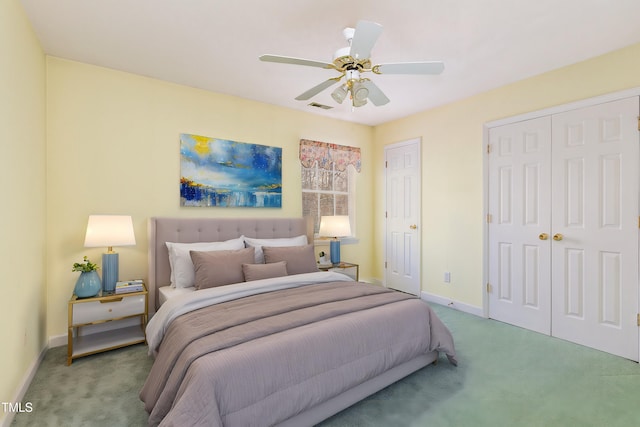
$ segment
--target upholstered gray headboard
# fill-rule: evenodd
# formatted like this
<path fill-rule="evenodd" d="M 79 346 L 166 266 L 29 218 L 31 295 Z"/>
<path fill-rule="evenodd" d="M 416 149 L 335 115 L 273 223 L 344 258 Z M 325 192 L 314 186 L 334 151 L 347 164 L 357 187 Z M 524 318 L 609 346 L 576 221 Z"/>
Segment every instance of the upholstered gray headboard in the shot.
<path fill-rule="evenodd" d="M 158 299 L 158 287 L 168 285 L 170 281 L 170 269 L 168 251 L 165 242 L 191 243 L 196 242 L 209 242 L 229 240 L 243 235 L 254 238 L 276 238 L 293 237 L 306 234 L 310 242 L 313 242 L 313 223 L 311 218 L 190 218 L 151 217 L 148 224 L 148 264 L 149 313 L 155 312 Z"/>

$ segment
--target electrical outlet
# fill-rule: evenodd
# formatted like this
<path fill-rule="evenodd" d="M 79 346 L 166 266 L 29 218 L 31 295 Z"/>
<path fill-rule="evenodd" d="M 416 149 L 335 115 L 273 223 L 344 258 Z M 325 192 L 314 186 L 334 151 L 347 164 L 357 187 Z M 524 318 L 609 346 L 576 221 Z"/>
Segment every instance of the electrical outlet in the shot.
<path fill-rule="evenodd" d="M 451 273 L 449 272 L 445 272 L 444 275 L 444 282 L 446 283 L 450 283 L 451 279 Z"/>

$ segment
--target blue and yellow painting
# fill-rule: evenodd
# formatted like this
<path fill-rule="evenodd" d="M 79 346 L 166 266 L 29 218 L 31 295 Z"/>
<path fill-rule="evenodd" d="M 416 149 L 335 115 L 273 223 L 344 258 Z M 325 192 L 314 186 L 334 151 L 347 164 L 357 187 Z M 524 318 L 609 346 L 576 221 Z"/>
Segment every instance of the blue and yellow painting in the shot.
<path fill-rule="evenodd" d="M 282 207 L 282 148 L 259 145 L 188 134 L 180 134 L 181 165 L 180 198 L 181 206 L 230 207 Z"/>

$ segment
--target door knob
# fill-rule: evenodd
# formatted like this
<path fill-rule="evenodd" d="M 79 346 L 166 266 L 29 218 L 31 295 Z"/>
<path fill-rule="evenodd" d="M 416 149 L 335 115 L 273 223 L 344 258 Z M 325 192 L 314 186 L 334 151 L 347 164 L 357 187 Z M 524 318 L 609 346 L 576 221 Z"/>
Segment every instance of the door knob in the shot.
<path fill-rule="evenodd" d="M 563 239 L 563 235 L 559 233 L 558 233 L 553 236 L 553 240 L 557 241 L 561 241 Z"/>
<path fill-rule="evenodd" d="M 417 229 L 417 225 L 413 224 L 412 226 L 411 224 L 409 228 L 413 230 Z"/>
<path fill-rule="evenodd" d="M 548 234 L 546 233 L 542 233 L 539 235 L 539 239 L 542 240 L 547 240 L 548 238 Z"/>

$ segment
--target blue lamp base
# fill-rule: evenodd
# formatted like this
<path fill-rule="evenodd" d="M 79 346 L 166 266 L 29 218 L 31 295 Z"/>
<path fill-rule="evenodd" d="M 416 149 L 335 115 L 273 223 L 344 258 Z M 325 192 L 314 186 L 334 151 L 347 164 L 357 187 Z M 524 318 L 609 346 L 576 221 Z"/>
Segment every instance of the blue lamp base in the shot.
<path fill-rule="evenodd" d="M 103 294 L 110 294 L 115 293 L 116 283 L 118 279 L 119 261 L 118 253 L 102 253 L 102 280 Z"/>
<path fill-rule="evenodd" d="M 339 264 L 340 262 L 340 241 L 337 239 L 335 239 L 330 241 L 330 259 L 332 264 Z"/>

